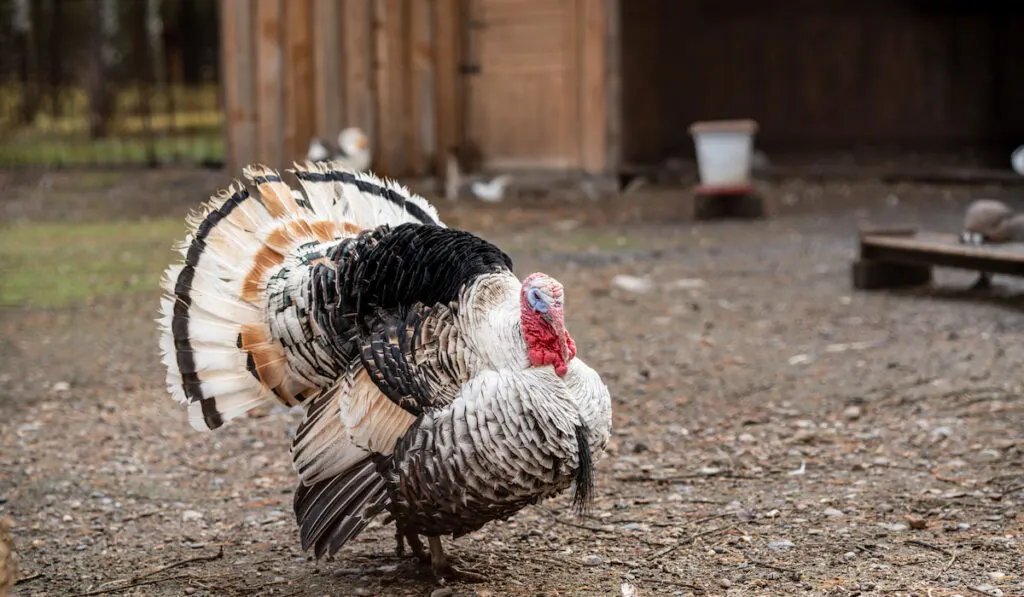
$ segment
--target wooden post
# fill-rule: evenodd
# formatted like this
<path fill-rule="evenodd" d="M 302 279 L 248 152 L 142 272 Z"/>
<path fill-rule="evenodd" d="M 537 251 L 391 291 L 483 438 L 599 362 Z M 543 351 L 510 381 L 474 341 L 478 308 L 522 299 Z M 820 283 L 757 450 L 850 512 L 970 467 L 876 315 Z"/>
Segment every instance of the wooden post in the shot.
<path fill-rule="evenodd" d="M 458 147 L 462 140 L 462 125 L 460 99 L 462 81 L 458 70 L 461 59 L 461 41 L 462 31 L 461 0 L 435 0 L 433 36 L 434 64 L 434 85 L 436 92 L 435 114 L 436 148 L 434 159 L 434 170 L 439 175 L 445 172 L 448 152 Z"/>
<path fill-rule="evenodd" d="M 408 71 L 404 69 L 402 52 L 404 9 L 409 5 L 401 0 L 375 0 L 374 6 L 376 74 L 377 120 L 376 130 L 378 141 L 374 170 L 390 177 L 406 174 L 406 148 L 409 142 L 405 123 L 403 74 Z"/>
<path fill-rule="evenodd" d="M 340 0 L 314 0 L 313 9 L 313 46 L 314 128 L 315 134 L 334 140 L 344 127 L 345 99 L 343 91 L 346 86 L 342 55 L 342 39 L 351 33 L 340 28 L 342 9 Z"/>
<path fill-rule="evenodd" d="M 606 101 L 605 105 L 606 125 L 605 152 L 605 170 L 616 178 L 615 183 L 617 189 L 618 183 L 617 176 L 621 168 L 622 160 L 622 118 L 621 95 L 621 7 L 620 0 L 605 0 L 605 59 Z"/>
<path fill-rule="evenodd" d="M 606 172 L 607 160 L 606 146 L 607 137 L 606 33 L 607 27 L 606 3 L 599 1 L 582 0 L 577 3 L 581 28 L 581 35 L 579 39 L 580 98 L 580 160 L 583 171 L 592 174 L 602 174 Z"/>
<path fill-rule="evenodd" d="M 345 0 L 340 21 L 338 26 L 342 33 L 344 85 L 344 122 L 343 127 L 358 126 L 371 138 L 375 155 L 377 154 L 380 142 L 376 134 L 371 62 L 373 43 L 372 14 L 371 4 L 375 0 Z"/>
<path fill-rule="evenodd" d="M 433 36 L 432 36 L 434 0 L 425 0 L 410 3 L 411 15 L 411 29 L 408 39 L 407 49 L 410 64 L 408 120 L 412 141 L 409 147 L 410 157 L 410 173 L 421 177 L 432 167 L 430 161 L 436 148 L 434 144 L 435 133 L 434 126 L 434 84 L 432 50 Z"/>
<path fill-rule="evenodd" d="M 255 69 L 253 36 L 254 14 L 253 5 L 250 0 L 224 0 L 221 6 L 222 58 L 222 69 L 224 76 L 226 165 L 229 172 L 238 173 L 244 165 L 255 160 L 257 147 L 256 124 L 256 90 L 253 76 Z"/>
<path fill-rule="evenodd" d="M 256 45 L 256 86 L 258 125 L 258 159 L 273 168 L 283 168 L 283 106 L 284 102 L 282 35 L 282 0 L 255 0 L 257 32 Z"/>
<path fill-rule="evenodd" d="M 314 93 L 312 71 L 312 49 L 310 45 L 312 34 L 312 11 L 311 0 L 290 0 L 285 15 L 285 64 L 284 73 L 285 99 L 284 118 L 283 161 L 289 163 L 305 156 L 309 142 L 314 132 Z"/>

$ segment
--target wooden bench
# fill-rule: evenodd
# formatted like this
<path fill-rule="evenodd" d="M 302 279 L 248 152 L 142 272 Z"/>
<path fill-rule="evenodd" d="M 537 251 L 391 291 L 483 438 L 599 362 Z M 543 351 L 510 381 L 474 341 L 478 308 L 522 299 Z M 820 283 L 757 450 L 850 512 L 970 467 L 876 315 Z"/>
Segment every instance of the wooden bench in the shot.
<path fill-rule="evenodd" d="M 948 267 L 1024 277 L 1024 243 L 1009 243 L 977 246 L 961 244 L 957 234 L 922 232 L 912 229 L 863 231 L 860 234 L 859 258 L 853 263 L 852 274 L 854 288 L 863 290 L 917 286 L 931 283 L 933 266 Z"/>

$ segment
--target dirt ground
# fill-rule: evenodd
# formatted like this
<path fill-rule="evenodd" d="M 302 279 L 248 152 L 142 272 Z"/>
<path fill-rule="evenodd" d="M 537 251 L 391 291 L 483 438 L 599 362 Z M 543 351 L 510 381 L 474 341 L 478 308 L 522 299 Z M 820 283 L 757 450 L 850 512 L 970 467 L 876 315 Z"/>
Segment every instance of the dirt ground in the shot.
<path fill-rule="evenodd" d="M 525 200 L 496 205 L 438 203 L 449 223 L 480 233 L 508 248 L 521 275 L 544 269 L 567 286 L 567 317 L 581 357 L 602 373 L 614 396 L 614 439 L 598 467 L 595 509 L 585 518 L 571 516 L 566 495 L 455 541 L 444 541 L 450 555 L 491 578 L 487 583 L 441 588 L 411 560 L 394 556 L 392 529 L 373 525 L 331 561 L 314 562 L 301 551 L 290 509 L 294 480 L 287 447 L 300 415 L 279 410 L 205 435 L 194 431 L 163 388 L 156 341 L 157 292 L 130 294 L 55 310 L 0 310 L 1 515 L 11 515 L 24 578 L 16 595 L 251 595 L 285 596 L 414 595 L 625 595 L 630 585 L 642 596 L 675 595 L 1024 595 L 1024 319 L 1024 284 L 1003 277 L 992 292 L 968 292 L 972 274 L 939 269 L 931 290 L 867 293 L 852 291 L 848 274 L 858 225 L 916 223 L 955 232 L 963 202 L 973 196 L 1005 196 L 999 189 L 795 181 L 766 186 L 775 217 L 757 222 L 689 222 L 686 192 L 666 190 L 596 201 Z M 218 172 L 125 174 L 90 186 L 70 173 L 0 178 L 0 208 L 6 221 L 182 215 L 226 178 Z M 647 278 L 652 286 L 640 294 L 612 283 L 619 274 Z"/>

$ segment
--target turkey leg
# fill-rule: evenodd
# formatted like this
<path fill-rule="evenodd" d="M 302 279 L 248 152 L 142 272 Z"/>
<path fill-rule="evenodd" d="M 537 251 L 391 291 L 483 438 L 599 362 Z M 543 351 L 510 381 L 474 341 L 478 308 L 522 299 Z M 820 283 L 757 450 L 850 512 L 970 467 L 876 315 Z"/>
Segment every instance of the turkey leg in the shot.
<path fill-rule="evenodd" d="M 405 543 L 408 543 L 413 555 L 423 563 L 427 563 L 429 559 L 424 549 L 423 543 L 415 533 L 406 533 L 401 527 L 396 525 L 396 554 L 399 558 L 404 555 L 404 551 Z"/>
<path fill-rule="evenodd" d="M 462 580 L 468 582 L 481 582 L 487 580 L 484 575 L 472 571 L 459 569 L 451 564 L 443 551 L 440 537 L 433 537 L 428 537 L 431 559 L 431 564 L 434 575 L 439 579 L 443 579 Z"/>

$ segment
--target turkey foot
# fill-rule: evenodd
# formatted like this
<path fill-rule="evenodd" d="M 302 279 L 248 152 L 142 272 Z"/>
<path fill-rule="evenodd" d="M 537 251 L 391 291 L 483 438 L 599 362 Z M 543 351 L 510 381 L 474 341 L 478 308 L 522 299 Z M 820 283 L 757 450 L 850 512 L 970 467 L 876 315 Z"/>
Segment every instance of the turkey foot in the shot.
<path fill-rule="evenodd" d="M 395 552 L 398 557 L 403 557 L 405 545 L 407 541 L 413 556 L 417 558 L 421 563 L 426 563 L 430 561 L 424 549 L 423 543 L 415 533 L 406 533 L 402 528 L 396 528 L 396 547 Z"/>
<path fill-rule="evenodd" d="M 443 551 L 440 537 L 428 537 L 432 569 L 435 576 L 438 580 L 459 580 L 472 583 L 477 582 L 482 582 L 486 580 L 486 576 L 473 571 L 460 569 L 451 564 Z"/>

